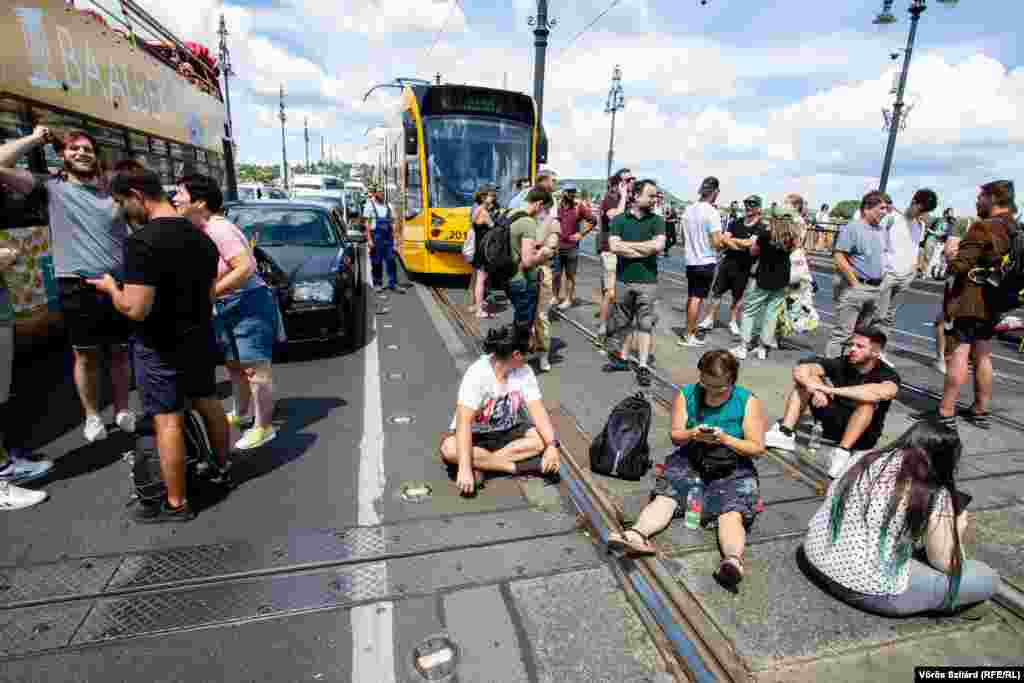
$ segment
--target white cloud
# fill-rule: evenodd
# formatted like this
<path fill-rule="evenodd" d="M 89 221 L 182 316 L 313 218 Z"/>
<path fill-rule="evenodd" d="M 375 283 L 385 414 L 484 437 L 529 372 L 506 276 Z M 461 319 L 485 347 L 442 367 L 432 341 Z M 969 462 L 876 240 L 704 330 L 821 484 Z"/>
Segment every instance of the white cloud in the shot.
<path fill-rule="evenodd" d="M 466 17 L 456 0 L 342 0 L 341 7 L 336 0 L 286 0 L 285 5 L 291 7 L 298 16 L 315 19 L 322 30 L 360 34 L 377 40 L 394 33 L 421 31 L 436 32 L 444 24 L 446 33 L 463 33 L 466 29 Z"/>

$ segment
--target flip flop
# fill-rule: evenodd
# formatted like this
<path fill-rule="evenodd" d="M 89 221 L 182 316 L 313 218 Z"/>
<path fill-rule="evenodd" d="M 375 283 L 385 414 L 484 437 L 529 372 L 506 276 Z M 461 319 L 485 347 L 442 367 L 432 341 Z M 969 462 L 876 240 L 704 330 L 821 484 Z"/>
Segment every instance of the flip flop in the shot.
<path fill-rule="evenodd" d="M 637 556 L 646 556 L 655 555 L 656 551 L 650 543 L 649 538 L 634 528 L 631 527 L 619 533 L 614 532 L 609 534 L 608 543 L 608 547 L 609 551 L 616 550 L 624 550 L 628 555 Z M 626 534 L 630 532 L 634 533 L 644 541 L 643 545 L 628 541 Z"/>

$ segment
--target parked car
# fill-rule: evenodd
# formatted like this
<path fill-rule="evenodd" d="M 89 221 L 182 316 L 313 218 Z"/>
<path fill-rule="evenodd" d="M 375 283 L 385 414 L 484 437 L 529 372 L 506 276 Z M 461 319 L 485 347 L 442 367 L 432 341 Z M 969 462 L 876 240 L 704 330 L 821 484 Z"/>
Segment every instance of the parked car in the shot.
<path fill-rule="evenodd" d="M 362 344 L 366 333 L 365 238 L 360 231 L 347 232 L 332 206 L 321 202 L 293 200 L 289 202 L 267 201 L 233 202 L 225 205 L 225 213 L 252 241 L 261 275 L 274 290 L 282 310 L 289 342 L 340 341 L 345 347 L 354 348 Z"/>
<path fill-rule="evenodd" d="M 312 201 L 327 205 L 337 212 L 336 216 L 347 230 L 351 227 L 355 227 L 352 222 L 357 216 L 349 202 L 347 196 L 341 192 L 333 192 L 324 194 L 310 193 L 297 194 L 293 195 L 293 201 L 306 202 Z"/>
<path fill-rule="evenodd" d="M 262 183 L 244 183 L 238 185 L 238 197 L 240 201 L 245 201 L 265 199 L 287 199 L 287 194 L 281 189 L 266 185 Z"/>

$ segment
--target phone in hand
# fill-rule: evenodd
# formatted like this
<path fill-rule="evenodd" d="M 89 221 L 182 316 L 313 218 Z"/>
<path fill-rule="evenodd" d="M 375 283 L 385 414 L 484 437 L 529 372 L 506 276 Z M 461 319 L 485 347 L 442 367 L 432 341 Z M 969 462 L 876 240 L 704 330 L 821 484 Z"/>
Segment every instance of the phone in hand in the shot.
<path fill-rule="evenodd" d="M 715 432 L 715 428 L 709 426 L 703 425 L 699 425 L 698 430 L 702 433 L 707 434 L 711 434 Z"/>

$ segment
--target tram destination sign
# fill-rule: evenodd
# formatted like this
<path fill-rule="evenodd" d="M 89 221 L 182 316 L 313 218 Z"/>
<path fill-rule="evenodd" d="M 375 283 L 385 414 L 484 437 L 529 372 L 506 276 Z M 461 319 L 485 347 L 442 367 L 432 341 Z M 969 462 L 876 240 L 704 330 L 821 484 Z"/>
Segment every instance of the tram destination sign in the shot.
<path fill-rule="evenodd" d="M 515 120 L 532 125 L 534 119 L 534 109 L 532 100 L 526 94 L 466 86 L 452 85 L 432 86 L 427 92 L 423 106 L 423 115 L 464 114 L 488 115 Z"/>

